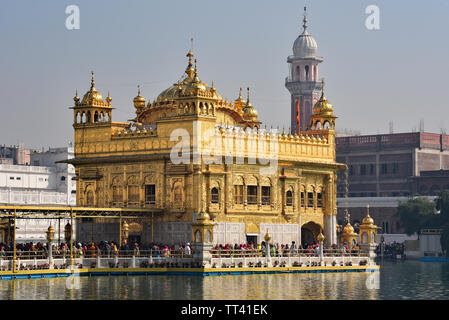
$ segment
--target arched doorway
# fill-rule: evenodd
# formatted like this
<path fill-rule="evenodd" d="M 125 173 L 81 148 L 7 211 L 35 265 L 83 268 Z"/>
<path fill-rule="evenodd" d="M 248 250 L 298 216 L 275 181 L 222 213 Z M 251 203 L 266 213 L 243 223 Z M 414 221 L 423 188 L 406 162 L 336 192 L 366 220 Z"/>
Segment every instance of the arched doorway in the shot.
<path fill-rule="evenodd" d="M 128 243 L 132 245 L 137 242 L 138 243 L 140 244 L 141 242 L 141 237 L 143 229 L 142 225 L 141 224 L 136 222 L 133 222 L 129 224 L 129 232 Z"/>
<path fill-rule="evenodd" d="M 316 244 L 317 240 L 316 238 L 322 229 L 322 228 L 319 224 L 312 222 L 308 222 L 301 227 L 301 244 L 303 248 L 315 242 Z"/>

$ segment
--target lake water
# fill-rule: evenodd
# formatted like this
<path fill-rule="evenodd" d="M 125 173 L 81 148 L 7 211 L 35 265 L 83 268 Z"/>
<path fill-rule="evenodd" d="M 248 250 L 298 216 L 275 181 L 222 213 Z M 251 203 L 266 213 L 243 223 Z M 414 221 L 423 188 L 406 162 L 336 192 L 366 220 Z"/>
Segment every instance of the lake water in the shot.
<path fill-rule="evenodd" d="M 160 299 L 217 300 L 242 300 L 325 299 L 341 300 L 352 299 L 449 299 L 449 263 L 423 262 L 413 261 L 397 262 L 385 261 L 381 263 L 378 281 L 373 280 L 373 275 L 365 272 L 339 273 L 247 275 L 213 276 L 202 277 L 198 276 L 117 276 L 79 277 L 79 289 L 66 289 L 67 278 L 8 280 L 0 280 L 0 299 L 20 299 L 47 300 L 70 299 L 89 299 L 102 300 L 115 299 L 156 300 Z M 367 278 L 371 288 L 379 284 L 378 289 L 367 288 Z"/>

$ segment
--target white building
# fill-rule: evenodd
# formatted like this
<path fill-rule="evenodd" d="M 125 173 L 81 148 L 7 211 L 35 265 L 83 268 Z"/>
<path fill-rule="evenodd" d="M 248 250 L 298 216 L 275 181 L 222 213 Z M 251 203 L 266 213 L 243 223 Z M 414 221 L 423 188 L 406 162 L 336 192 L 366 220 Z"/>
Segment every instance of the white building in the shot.
<path fill-rule="evenodd" d="M 55 162 L 72 158 L 74 154 L 73 146 L 64 148 L 51 148 L 47 151 L 35 152 L 30 153 L 30 165 L 22 165 L 0 164 L 0 205 L 7 205 L 59 206 L 76 206 L 76 190 L 75 171 L 72 165 Z M 61 220 L 42 220 L 20 219 L 17 221 L 16 240 L 19 242 L 32 242 L 45 241 L 46 236 L 45 233 L 51 223 L 56 232 L 55 237 L 56 242 L 59 238 L 64 242 L 64 226 L 69 221 Z"/>

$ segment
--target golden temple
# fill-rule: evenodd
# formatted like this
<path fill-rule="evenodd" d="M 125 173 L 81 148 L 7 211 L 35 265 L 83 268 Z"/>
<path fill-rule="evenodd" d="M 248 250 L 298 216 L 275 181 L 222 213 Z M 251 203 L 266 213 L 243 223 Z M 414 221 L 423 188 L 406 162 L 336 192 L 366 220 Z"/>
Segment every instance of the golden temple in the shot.
<path fill-rule="evenodd" d="M 75 158 L 69 161 L 75 166 L 77 181 L 77 206 L 95 207 L 154 208 L 153 219 L 134 220 L 130 225 L 131 235 L 143 242 L 154 241 L 168 243 L 190 242 L 193 238 L 193 229 L 207 220 L 215 243 L 228 243 L 261 242 L 268 229 L 274 243 L 310 243 L 323 233 L 326 245 L 337 244 L 336 213 L 336 171 L 346 168 L 335 161 L 335 117 L 331 103 L 325 98 L 323 88 L 321 97 L 314 107 L 309 130 L 298 132 L 279 133 L 262 129 L 257 110 L 250 102 L 249 91 L 246 101 L 242 96 L 242 90 L 235 101 L 225 101 L 213 85 L 209 86 L 199 79 L 197 64 L 192 51 L 188 51 L 187 65 L 183 79 L 175 83 L 161 93 L 152 103 L 143 97 L 139 87 L 137 96 L 133 100 L 135 116 L 130 122 L 112 122 L 112 100 L 109 93 L 105 101 L 95 87 L 94 74 L 92 73 L 91 87 L 80 101 L 77 93 L 74 99 Z M 100 240 L 116 236 L 116 224 L 95 218 L 96 234 Z M 90 227 L 81 223 L 78 229 L 78 239 L 83 237 L 83 232 L 90 235 Z M 177 156 L 187 151 L 191 152 L 181 162 Z M 213 154 L 209 159 L 201 156 L 205 154 Z"/>

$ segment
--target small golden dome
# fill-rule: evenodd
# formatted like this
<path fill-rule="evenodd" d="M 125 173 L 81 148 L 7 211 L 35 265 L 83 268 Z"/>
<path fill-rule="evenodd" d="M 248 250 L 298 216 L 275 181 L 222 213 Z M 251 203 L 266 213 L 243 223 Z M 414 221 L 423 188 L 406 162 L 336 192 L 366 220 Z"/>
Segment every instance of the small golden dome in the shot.
<path fill-rule="evenodd" d="M 104 102 L 101 94 L 95 89 L 94 84 L 95 86 L 94 76 L 94 72 L 92 72 L 91 88 L 90 89 L 84 96 L 82 100 L 81 104 L 86 105 L 100 105 L 104 104 Z"/>
<path fill-rule="evenodd" d="M 141 109 L 145 107 L 145 98 L 141 96 L 140 91 L 140 86 L 138 86 L 138 95 L 133 99 L 134 107 L 137 109 Z"/>
<path fill-rule="evenodd" d="M 200 213 L 197 217 L 197 221 L 209 221 L 210 219 L 210 217 L 208 213 L 203 211 L 203 212 Z"/>
<path fill-rule="evenodd" d="M 110 98 L 110 93 L 108 90 L 108 95 L 106 99 L 107 104 L 110 105 L 112 100 L 111 96 Z"/>
<path fill-rule="evenodd" d="M 258 114 L 256 110 L 252 105 L 250 102 L 249 93 L 249 88 L 247 88 L 248 94 L 248 96 L 246 104 L 242 111 L 245 119 L 253 120 L 257 119 Z"/>
<path fill-rule="evenodd" d="M 76 106 L 79 102 L 80 100 L 80 99 L 78 95 L 78 90 L 76 90 L 76 94 L 74 98 L 73 99 L 75 103 Z"/>
<path fill-rule="evenodd" d="M 315 105 L 313 109 L 314 114 L 332 114 L 333 112 L 333 107 L 331 103 L 325 98 L 324 93 L 324 80 L 322 80 L 322 94 L 319 100 Z"/>
<path fill-rule="evenodd" d="M 354 234 L 354 229 L 349 222 L 348 222 L 344 229 L 343 228 L 343 233 L 351 235 L 352 234 Z"/>
<path fill-rule="evenodd" d="M 320 232 L 318 236 L 317 235 L 317 239 L 319 242 L 323 242 L 325 239 L 325 238 L 321 231 Z"/>
<path fill-rule="evenodd" d="M 268 233 L 268 229 L 266 233 L 264 236 L 264 240 L 267 242 L 269 242 L 271 239 L 271 235 Z"/>
<path fill-rule="evenodd" d="M 369 214 L 369 205 L 367 205 L 367 214 L 363 220 L 362 219 L 362 224 L 369 225 L 374 225 L 374 221 L 370 215 Z"/>

